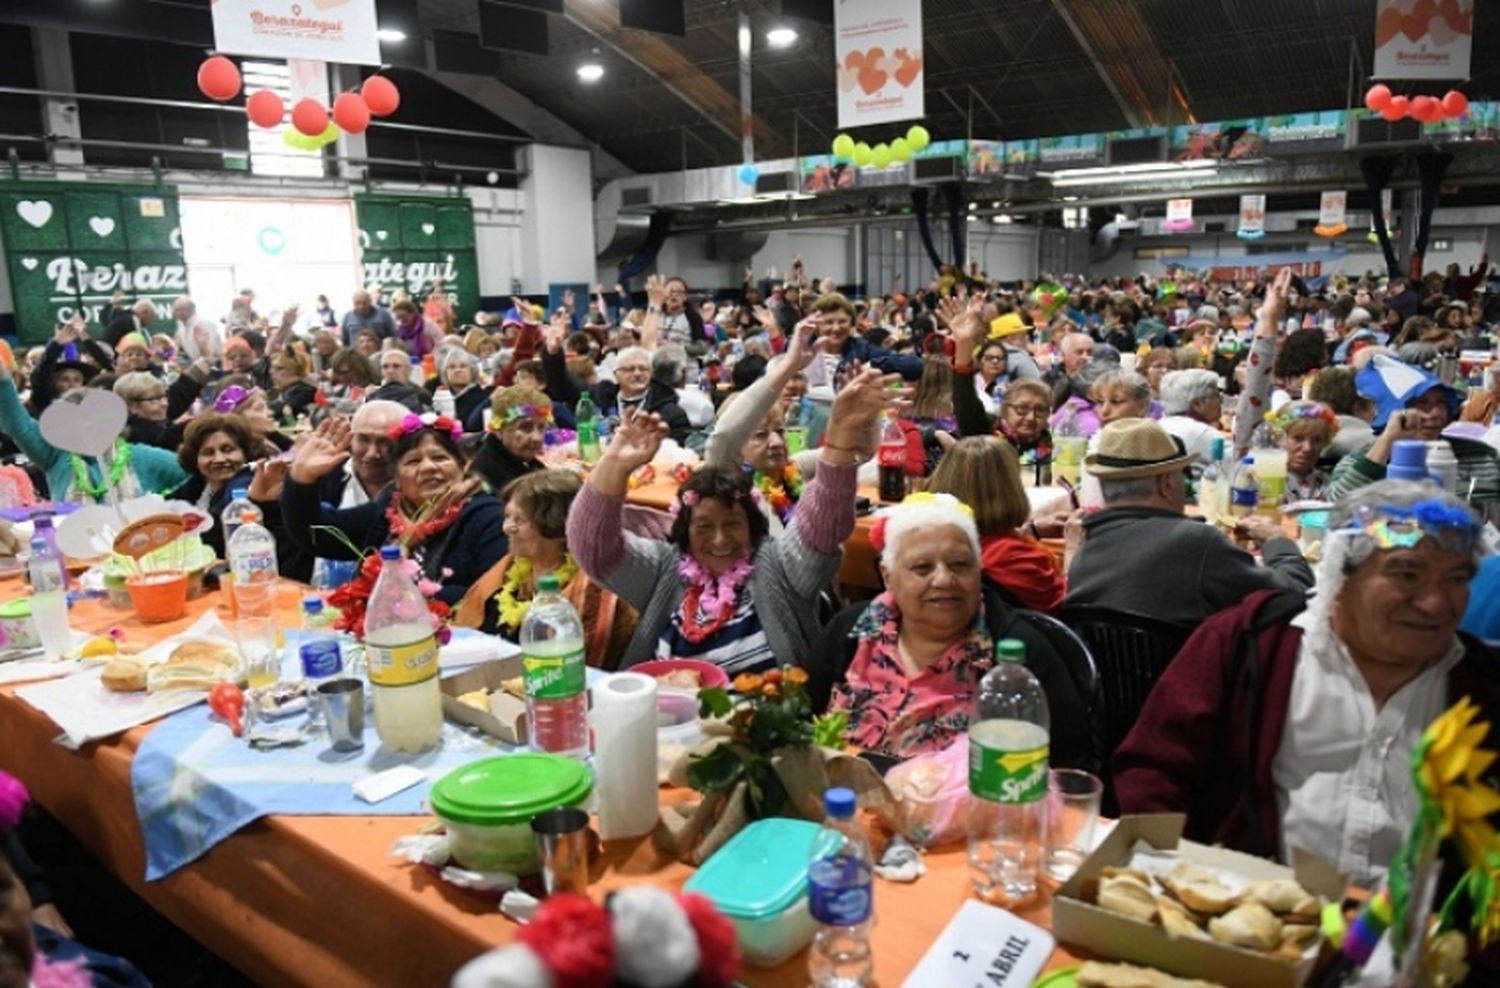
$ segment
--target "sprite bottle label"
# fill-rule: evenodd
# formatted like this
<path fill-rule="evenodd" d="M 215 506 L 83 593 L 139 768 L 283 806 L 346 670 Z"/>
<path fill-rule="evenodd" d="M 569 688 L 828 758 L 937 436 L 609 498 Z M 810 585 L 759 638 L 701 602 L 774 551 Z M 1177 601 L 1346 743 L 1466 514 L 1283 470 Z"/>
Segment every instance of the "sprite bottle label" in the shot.
<path fill-rule="evenodd" d="M 584 648 L 575 646 L 567 651 L 549 653 L 540 649 L 526 652 L 523 657 L 523 669 L 524 683 L 527 696 L 534 699 L 553 700 L 567 699 L 583 693 L 586 687 L 586 665 Z"/>
<path fill-rule="evenodd" d="M 1049 745 L 1046 731 L 1038 725 L 1027 722 L 993 720 L 971 725 L 969 791 L 979 798 L 1002 804 L 1026 804 L 1045 798 L 1049 784 Z"/>

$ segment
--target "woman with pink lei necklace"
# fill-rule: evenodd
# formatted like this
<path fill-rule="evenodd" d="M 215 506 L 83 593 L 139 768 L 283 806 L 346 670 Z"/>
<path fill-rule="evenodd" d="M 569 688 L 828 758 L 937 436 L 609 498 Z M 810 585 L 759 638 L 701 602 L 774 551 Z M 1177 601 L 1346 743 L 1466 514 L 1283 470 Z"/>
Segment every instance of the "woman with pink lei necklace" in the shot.
<path fill-rule="evenodd" d="M 673 506 L 673 522 L 668 542 L 651 541 L 624 532 L 621 516 L 631 472 L 651 461 L 668 429 L 657 415 L 639 414 L 620 428 L 571 507 L 567 528 L 568 549 L 589 576 L 635 608 L 641 617 L 621 663 L 621 668 L 660 657 L 697 658 L 720 665 L 728 675 L 799 663 L 820 627 L 814 600 L 832 582 L 841 564 L 842 544 L 852 533 L 860 441 L 884 406 L 908 392 L 885 387 L 899 383 L 899 377 L 867 369 L 839 392 L 832 408 L 817 473 L 804 491 L 797 513 L 782 534 L 770 537 L 768 520 L 756 500 L 762 495 L 739 466 L 701 468 L 684 483 Z"/>

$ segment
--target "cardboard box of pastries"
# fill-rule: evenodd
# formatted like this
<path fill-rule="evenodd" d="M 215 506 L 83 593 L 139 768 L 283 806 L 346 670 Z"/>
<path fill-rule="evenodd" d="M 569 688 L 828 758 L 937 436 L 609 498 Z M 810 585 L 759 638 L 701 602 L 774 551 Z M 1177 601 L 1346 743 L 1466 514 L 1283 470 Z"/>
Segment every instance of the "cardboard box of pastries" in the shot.
<path fill-rule="evenodd" d="M 507 743 L 519 745 L 527 744 L 528 736 L 524 691 L 521 685 L 523 671 L 521 655 L 485 662 L 459 674 L 442 678 L 440 684 L 445 717 L 454 722 L 476 727 L 485 733 Z"/>
<path fill-rule="evenodd" d="M 1181 814 L 1126 816 L 1052 898 L 1053 930 L 1059 941 L 1108 959 L 1128 961 L 1234 988 L 1296 988 L 1306 983 L 1319 955 L 1319 914 L 1325 902 L 1341 900 L 1349 885 L 1329 862 L 1299 852 L 1295 869 L 1253 856 L 1180 839 L 1185 820 Z M 1143 868 L 1137 853 L 1144 846 L 1153 867 Z"/>

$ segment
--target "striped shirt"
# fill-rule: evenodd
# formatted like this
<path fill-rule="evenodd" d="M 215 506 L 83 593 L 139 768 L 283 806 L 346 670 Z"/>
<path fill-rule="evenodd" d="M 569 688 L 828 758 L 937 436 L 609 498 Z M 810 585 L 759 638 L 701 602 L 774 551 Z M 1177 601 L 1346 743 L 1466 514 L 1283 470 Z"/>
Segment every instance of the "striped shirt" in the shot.
<path fill-rule="evenodd" d="M 1484 518 L 1493 519 L 1500 516 L 1500 457 L 1494 448 L 1485 443 L 1459 437 L 1445 436 L 1457 461 L 1457 495 L 1466 501 Z M 1367 450 L 1346 456 L 1335 465 L 1324 495 L 1327 500 L 1337 500 L 1368 484 L 1385 479 L 1387 466 L 1368 460 Z"/>
<path fill-rule="evenodd" d="M 713 635 L 697 643 L 690 641 L 682 631 L 682 615 L 680 610 L 673 614 L 670 622 L 664 629 L 658 641 L 656 653 L 658 658 L 690 658 L 710 662 L 722 668 L 731 678 L 741 672 L 758 672 L 775 668 L 776 662 L 750 594 L 743 586 L 739 591 L 735 615 Z M 700 607 L 696 618 L 703 625 L 714 618 Z"/>

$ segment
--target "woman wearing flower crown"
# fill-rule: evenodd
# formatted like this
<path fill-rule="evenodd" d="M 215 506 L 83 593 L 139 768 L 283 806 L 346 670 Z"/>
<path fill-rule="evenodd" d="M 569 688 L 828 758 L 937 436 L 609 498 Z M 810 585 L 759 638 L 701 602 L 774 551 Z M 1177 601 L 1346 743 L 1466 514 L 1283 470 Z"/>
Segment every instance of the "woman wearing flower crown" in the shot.
<path fill-rule="evenodd" d="M 545 470 L 528 474 L 510 483 L 501 494 L 509 552 L 470 588 L 457 609 L 455 624 L 499 634 L 515 642 L 536 591 L 537 581 L 544 575 L 557 575 L 563 595 L 575 606 L 584 628 L 587 664 L 609 670 L 616 668 L 636 627 L 636 613 L 613 594 L 588 578 L 566 547 L 565 529 L 569 509 L 582 484 L 579 478 L 568 470 Z"/>
<path fill-rule="evenodd" d="M 1280 444 L 1287 454 L 1287 484 L 1283 504 L 1304 500 L 1324 500 L 1330 472 L 1318 466 L 1322 453 L 1339 429 L 1338 419 L 1331 409 L 1319 402 L 1298 400 L 1282 405 L 1266 420 L 1280 436 Z"/>
<path fill-rule="evenodd" d="M 490 491 L 499 493 L 520 476 L 546 468 L 539 458 L 543 449 L 546 432 L 552 421 L 552 402 L 545 394 L 532 388 L 513 386 L 495 390 L 492 397 L 488 431 L 475 456 L 470 472 L 484 481 Z"/>
<path fill-rule="evenodd" d="M 436 599 L 451 606 L 506 553 L 500 502 L 463 479 L 468 459 L 458 443 L 463 431 L 456 421 L 429 413 L 409 414 L 389 431 L 394 482 L 367 504 L 337 511 L 320 501 L 316 482 L 348 460 L 352 437 L 351 423 L 335 417 L 326 421 L 298 448 L 281 493 L 282 516 L 292 542 L 324 559 L 358 559 L 383 546 L 399 543 L 428 579 L 440 584 Z"/>
<path fill-rule="evenodd" d="M 885 390 L 900 378 L 867 369 L 840 391 L 833 405 L 817 474 L 805 491 L 797 513 L 782 534 L 773 536 L 757 501 L 761 495 L 741 468 L 703 467 L 684 482 L 673 507 L 674 517 L 669 542 L 649 541 L 624 532 L 621 515 L 631 471 L 651 461 L 668 429 L 655 414 L 639 414 L 623 423 L 572 506 L 567 525 L 568 548 L 589 575 L 635 608 L 642 616 L 621 665 L 627 666 L 658 657 L 695 657 L 718 664 L 731 674 L 802 662 L 819 626 L 814 600 L 838 574 L 844 540 L 853 532 L 858 442 L 880 411 L 903 392 Z"/>

